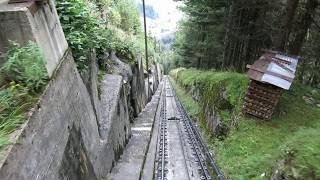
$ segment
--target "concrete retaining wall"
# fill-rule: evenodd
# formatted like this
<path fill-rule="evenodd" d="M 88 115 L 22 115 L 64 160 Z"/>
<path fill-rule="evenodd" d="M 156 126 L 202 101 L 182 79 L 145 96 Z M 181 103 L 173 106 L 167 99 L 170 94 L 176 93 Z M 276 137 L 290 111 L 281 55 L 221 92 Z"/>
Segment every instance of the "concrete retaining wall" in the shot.
<path fill-rule="evenodd" d="M 15 144 L 11 146 L 7 158 L 1 166 L 0 173 L 0 179 L 28 180 L 33 179 L 44 179 L 48 180 L 67 179 L 90 179 L 101 178 L 108 174 L 115 160 L 120 156 L 121 152 L 130 136 L 130 127 L 125 89 L 123 85 L 122 77 L 117 75 L 105 75 L 102 83 L 101 102 L 100 109 L 102 113 L 100 119 L 97 118 L 88 92 L 77 70 L 72 58 L 71 53 L 67 53 L 61 65 L 53 79 L 44 93 L 38 106 L 35 112 L 26 124 Z"/>
<path fill-rule="evenodd" d="M 54 180 L 63 179 L 80 180 L 84 179 L 92 180 L 104 178 L 110 171 L 115 162 L 120 156 L 131 135 L 130 120 L 134 119 L 130 115 L 137 116 L 145 106 L 148 100 L 147 96 L 143 66 L 141 60 L 135 65 L 129 66 L 115 57 L 120 68 L 112 74 L 100 75 L 94 53 L 89 57 L 91 61 L 90 72 L 84 80 L 80 75 L 73 60 L 72 54 L 69 50 L 54 6 L 53 1 L 19 3 L 8 5 L 8 0 L 0 0 L 0 51 L 4 52 L 8 45 L 8 40 L 14 40 L 22 44 L 31 40 L 36 42 L 44 52 L 47 62 L 46 67 L 52 79 L 48 85 L 35 109 L 33 114 L 21 129 L 15 133 L 15 141 L 0 154 L 0 176 L 0 180 Z M 159 71 L 157 67 L 151 76 L 154 80 L 152 86 L 155 90 L 159 83 Z"/>
<path fill-rule="evenodd" d="M 8 4 L 8 0 L 0 0 L 0 54 L 5 52 L 9 44 L 9 40 L 15 41 L 23 45 L 30 41 L 36 42 L 43 51 L 47 61 L 46 66 L 49 76 L 51 76 L 54 71 L 59 63 L 68 47 L 68 45 L 65 39 L 63 31 L 56 11 L 55 6 L 53 1 L 46 1 L 36 2 L 32 1 L 24 3 Z"/>
<path fill-rule="evenodd" d="M 141 58 L 137 58 L 137 62 L 131 65 L 124 63 L 126 62 L 121 60 L 115 55 L 114 51 L 109 57 L 111 61 L 111 65 L 110 70 L 113 74 L 117 74 L 122 76 L 124 78 L 124 82 L 128 85 L 129 93 L 128 95 L 130 107 L 129 106 L 132 115 L 131 118 L 137 117 L 142 110 L 145 106 L 147 102 L 150 98 L 153 92 L 149 93 L 150 97 L 148 97 L 148 91 L 146 90 L 148 86 L 146 82 L 147 80 L 144 75 L 144 69 L 143 65 L 142 60 Z M 150 76 L 149 80 L 152 82 L 154 75 L 154 73 L 153 73 L 148 76 Z M 153 87 L 153 84 L 151 84 L 150 87 Z"/>
<path fill-rule="evenodd" d="M 131 66 L 133 76 L 130 83 L 131 85 L 131 104 L 133 108 L 134 113 L 134 117 L 137 117 L 138 115 L 142 110 L 145 106 L 147 102 L 147 95 L 145 89 L 146 89 L 144 81 L 145 80 L 144 75 L 144 71 L 142 61 L 140 58 L 138 58 L 138 62 L 135 64 Z"/>
<path fill-rule="evenodd" d="M 61 64 L 56 72 L 43 95 L 34 113 L 30 118 L 19 135 L 15 144 L 10 146 L 5 160 L 0 166 L 0 179 L 26 180 L 35 179 L 51 180 L 64 179 L 99 179 L 104 177 L 108 174 L 115 162 L 120 156 L 130 137 L 131 132 L 129 112 L 129 102 L 127 98 L 131 97 L 135 108 L 137 109 L 136 113 L 140 113 L 146 103 L 144 91 L 143 71 L 141 63 L 134 71 L 131 82 L 132 87 L 129 93 L 123 76 L 108 74 L 104 75 L 101 82 L 98 81 L 98 68 L 96 63 L 92 62 L 92 73 L 90 77 L 89 85 L 85 86 L 82 79 L 79 74 L 70 52 L 68 51 L 64 57 Z"/>

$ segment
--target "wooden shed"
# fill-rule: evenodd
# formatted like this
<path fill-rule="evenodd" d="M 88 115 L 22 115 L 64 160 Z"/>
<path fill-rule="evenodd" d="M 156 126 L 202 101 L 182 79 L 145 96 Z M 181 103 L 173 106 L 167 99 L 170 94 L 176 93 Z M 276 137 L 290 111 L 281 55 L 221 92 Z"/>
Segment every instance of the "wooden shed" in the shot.
<path fill-rule="evenodd" d="M 295 73 L 297 68 L 299 57 L 292 56 L 279 52 L 266 50 L 264 54 L 252 65 L 247 65 L 248 71 L 248 75 L 250 79 L 249 87 L 244 101 L 243 110 L 246 113 L 262 119 L 269 120 L 272 116 L 281 96 L 283 90 L 289 90 L 295 77 Z"/>

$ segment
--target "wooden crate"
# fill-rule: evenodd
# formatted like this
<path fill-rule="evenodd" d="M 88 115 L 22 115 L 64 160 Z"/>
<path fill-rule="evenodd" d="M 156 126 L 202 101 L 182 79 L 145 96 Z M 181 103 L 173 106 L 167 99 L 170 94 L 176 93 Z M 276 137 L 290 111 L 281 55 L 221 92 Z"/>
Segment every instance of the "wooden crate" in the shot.
<path fill-rule="evenodd" d="M 282 93 L 282 89 L 278 87 L 273 85 L 260 82 L 259 81 L 251 80 L 248 89 L 246 96 L 244 100 L 243 111 L 248 114 L 252 115 L 261 119 L 270 120 L 278 103 Z"/>

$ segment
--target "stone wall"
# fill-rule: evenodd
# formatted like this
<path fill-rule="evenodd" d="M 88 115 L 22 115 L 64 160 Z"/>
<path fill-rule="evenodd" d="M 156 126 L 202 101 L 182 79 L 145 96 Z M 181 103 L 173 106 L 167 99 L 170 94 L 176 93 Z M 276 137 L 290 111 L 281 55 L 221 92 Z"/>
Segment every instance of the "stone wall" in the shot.
<path fill-rule="evenodd" d="M 204 100 L 204 99 L 203 95 L 206 93 L 202 92 L 206 89 L 200 84 L 193 84 L 193 85 L 186 87 L 182 87 L 186 90 L 191 94 L 193 99 L 197 102 L 199 103 L 200 107 L 201 118 L 203 118 L 206 122 L 206 127 L 211 130 L 211 132 L 215 135 L 219 136 L 224 134 L 225 132 L 225 128 L 222 122 L 222 120 L 215 106 L 215 105 L 210 104 L 208 100 Z"/>

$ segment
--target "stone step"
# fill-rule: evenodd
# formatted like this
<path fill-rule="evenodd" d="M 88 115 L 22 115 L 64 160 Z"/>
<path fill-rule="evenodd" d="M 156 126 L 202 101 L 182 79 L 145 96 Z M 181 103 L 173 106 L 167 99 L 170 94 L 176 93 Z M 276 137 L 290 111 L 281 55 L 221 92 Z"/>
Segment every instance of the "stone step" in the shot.
<path fill-rule="evenodd" d="M 161 84 L 150 102 L 146 106 L 144 110 L 139 114 L 131 128 L 132 134 L 131 138 L 128 143 L 119 161 L 115 165 L 111 172 L 108 176 L 108 180 L 137 180 L 141 178 L 143 169 L 145 163 L 154 126 L 157 115 L 158 108 L 160 108 L 159 104 L 161 97 L 162 89 Z"/>

